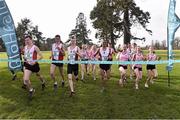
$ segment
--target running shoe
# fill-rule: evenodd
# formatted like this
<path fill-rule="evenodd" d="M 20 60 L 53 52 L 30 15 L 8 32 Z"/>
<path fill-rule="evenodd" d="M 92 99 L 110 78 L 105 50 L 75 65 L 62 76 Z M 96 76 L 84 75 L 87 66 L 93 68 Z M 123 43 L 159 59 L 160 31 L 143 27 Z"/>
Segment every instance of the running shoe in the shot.
<path fill-rule="evenodd" d="M 42 86 L 42 91 L 44 91 L 45 87 L 45 83 L 43 83 Z"/>
<path fill-rule="evenodd" d="M 32 98 L 35 92 L 35 91 L 34 87 L 30 92 L 29 90 L 29 99 L 32 100 Z"/>
<path fill-rule="evenodd" d="M 58 86 L 57 84 L 54 84 L 54 90 L 56 93 Z"/>
<path fill-rule="evenodd" d="M 73 97 L 75 94 L 75 92 L 71 92 L 69 96 L 69 97 Z"/>
<path fill-rule="evenodd" d="M 63 87 L 65 86 L 65 82 L 63 80 L 61 84 L 62 84 L 62 88 Z"/>
<path fill-rule="evenodd" d="M 145 88 L 148 88 L 149 86 L 146 82 L 145 84 Z"/>
<path fill-rule="evenodd" d="M 135 89 L 138 90 L 139 89 L 138 84 L 135 84 Z"/>

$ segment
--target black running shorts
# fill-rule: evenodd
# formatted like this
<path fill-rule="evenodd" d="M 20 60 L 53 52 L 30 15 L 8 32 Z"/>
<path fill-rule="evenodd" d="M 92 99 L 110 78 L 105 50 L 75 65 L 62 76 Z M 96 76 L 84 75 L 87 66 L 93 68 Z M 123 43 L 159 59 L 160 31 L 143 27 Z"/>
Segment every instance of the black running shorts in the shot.
<path fill-rule="evenodd" d="M 40 70 L 39 64 L 37 62 L 33 65 L 31 65 L 26 62 L 24 62 L 24 65 L 25 69 L 29 70 L 33 72 L 38 73 Z"/>
<path fill-rule="evenodd" d="M 67 74 L 72 74 L 73 72 L 76 77 L 78 74 L 78 64 L 68 64 L 67 67 Z"/>

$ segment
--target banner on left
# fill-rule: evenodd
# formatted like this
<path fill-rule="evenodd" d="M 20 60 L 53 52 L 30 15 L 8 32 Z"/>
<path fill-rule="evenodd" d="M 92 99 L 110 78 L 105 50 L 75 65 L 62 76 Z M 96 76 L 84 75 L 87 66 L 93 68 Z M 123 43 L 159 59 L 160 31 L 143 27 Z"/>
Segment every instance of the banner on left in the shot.
<path fill-rule="evenodd" d="M 6 50 L 9 62 L 8 61 L 8 66 L 10 70 L 20 70 L 22 69 L 22 65 L 20 59 L 20 53 L 18 44 L 16 35 L 14 23 L 10 12 L 6 3 L 5 0 L 0 0 L 0 35 L 6 48 Z"/>

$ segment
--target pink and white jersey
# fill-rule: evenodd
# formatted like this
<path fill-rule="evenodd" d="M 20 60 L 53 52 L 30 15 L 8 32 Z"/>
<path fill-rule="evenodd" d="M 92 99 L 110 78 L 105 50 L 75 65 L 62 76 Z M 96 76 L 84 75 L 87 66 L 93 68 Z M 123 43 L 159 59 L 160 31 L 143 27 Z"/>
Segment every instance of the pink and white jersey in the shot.
<path fill-rule="evenodd" d="M 91 50 L 90 53 L 90 59 L 93 60 L 97 60 L 97 57 L 95 56 L 96 52 L 97 51 Z"/>
<path fill-rule="evenodd" d="M 105 47 L 107 48 L 104 50 L 103 49 L 101 46 L 99 53 L 101 54 L 99 54 L 102 61 L 107 61 L 110 54 L 110 50 L 109 47 Z"/>
<path fill-rule="evenodd" d="M 147 56 L 147 60 L 150 61 L 155 61 L 157 57 L 156 54 L 152 53 L 149 53 Z"/>
<path fill-rule="evenodd" d="M 87 50 L 83 50 L 83 48 L 80 52 L 81 55 L 81 59 L 88 59 L 89 57 Z"/>
<path fill-rule="evenodd" d="M 91 50 L 87 50 L 88 58 L 89 60 L 91 56 Z"/>
<path fill-rule="evenodd" d="M 29 49 L 26 45 L 24 51 L 24 58 L 27 62 L 29 64 L 31 64 L 29 65 L 36 63 L 32 61 L 35 60 L 37 60 L 37 53 L 35 49 L 36 46 L 34 45 L 30 48 Z"/>
<path fill-rule="evenodd" d="M 71 47 L 72 46 L 68 47 L 68 60 L 72 62 L 76 60 L 78 60 L 78 54 L 77 56 L 78 48 L 77 46 L 72 49 Z M 72 64 L 74 64 L 73 62 Z"/>
<path fill-rule="evenodd" d="M 119 52 L 116 58 L 117 60 L 122 61 L 128 61 L 129 59 L 129 53 L 126 51 L 121 51 L 123 52 Z M 122 66 L 126 66 L 128 65 L 124 65 Z"/>
<path fill-rule="evenodd" d="M 144 58 L 142 53 L 138 53 L 134 54 L 135 56 L 134 60 L 137 61 L 142 61 Z M 142 64 L 135 64 L 135 67 L 142 68 Z"/>
<path fill-rule="evenodd" d="M 63 46 L 61 45 L 63 44 L 58 44 L 54 43 L 53 45 L 52 43 L 52 58 L 56 60 L 63 60 L 63 56 L 59 50 L 60 48 L 61 50 Z"/>
<path fill-rule="evenodd" d="M 118 59 L 120 61 L 128 61 L 129 59 L 129 55 L 127 51 L 122 51 L 124 52 L 119 52 Z"/>

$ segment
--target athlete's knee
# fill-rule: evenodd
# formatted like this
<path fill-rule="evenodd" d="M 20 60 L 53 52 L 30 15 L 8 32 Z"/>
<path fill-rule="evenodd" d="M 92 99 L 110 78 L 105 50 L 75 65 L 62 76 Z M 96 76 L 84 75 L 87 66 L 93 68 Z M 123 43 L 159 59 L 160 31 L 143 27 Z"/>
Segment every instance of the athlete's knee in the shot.
<path fill-rule="evenodd" d="M 158 73 L 156 71 L 154 74 L 155 79 L 156 78 L 158 77 Z"/>
<path fill-rule="evenodd" d="M 121 71 L 123 76 L 124 75 L 126 74 L 126 71 Z"/>
<path fill-rule="evenodd" d="M 138 74 L 136 74 L 136 79 L 140 80 L 138 79 L 140 79 L 140 75 Z"/>
<path fill-rule="evenodd" d="M 54 75 L 54 73 L 50 73 L 51 78 L 52 78 L 56 77 Z"/>
<path fill-rule="evenodd" d="M 24 84 L 28 85 L 29 84 L 29 80 L 24 80 Z"/>
<path fill-rule="evenodd" d="M 72 74 L 68 74 L 68 80 L 72 80 Z"/>

